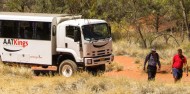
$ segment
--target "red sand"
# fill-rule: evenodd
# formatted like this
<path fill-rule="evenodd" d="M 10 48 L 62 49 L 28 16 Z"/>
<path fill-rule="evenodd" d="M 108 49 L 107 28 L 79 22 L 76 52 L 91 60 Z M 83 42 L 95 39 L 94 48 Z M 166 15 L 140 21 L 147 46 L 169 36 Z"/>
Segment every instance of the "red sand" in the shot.
<path fill-rule="evenodd" d="M 145 62 L 140 62 L 139 64 L 135 64 L 135 59 L 131 57 L 123 56 L 116 56 L 114 61 L 118 63 L 122 66 L 124 67 L 123 71 L 119 71 L 119 72 L 116 71 L 108 72 L 105 74 L 106 76 L 121 77 L 127 77 L 125 78 L 141 81 L 147 81 L 147 72 L 146 74 L 143 70 L 143 63 Z M 171 66 L 169 65 L 163 65 L 160 71 L 159 70 L 156 76 L 156 81 L 163 82 L 174 82 L 173 77 L 170 71 L 171 71 Z M 181 81 L 182 82 L 190 82 L 190 76 L 187 77 L 186 74 L 185 72 Z"/>
<path fill-rule="evenodd" d="M 131 80 L 142 81 L 147 81 L 147 77 L 148 77 L 146 72 L 143 71 L 143 64 L 142 60 L 141 62 L 137 64 L 133 63 L 135 62 L 135 58 L 126 56 L 115 56 L 115 58 L 114 62 L 116 62 L 120 65 L 124 67 L 122 71 L 117 72 L 117 71 L 106 72 L 104 75 L 106 76 L 117 77 L 125 77 Z M 170 73 L 171 69 L 171 66 L 169 65 L 163 65 L 160 71 L 159 70 L 156 76 L 156 81 L 161 82 L 172 82 L 174 81 L 173 78 L 172 74 Z M 33 70 L 56 70 L 56 67 L 49 67 L 46 69 L 38 67 L 32 67 Z M 182 82 L 190 82 L 190 76 L 186 77 L 186 73 L 185 72 L 181 81 Z M 190 75 L 190 73 L 188 74 Z"/>

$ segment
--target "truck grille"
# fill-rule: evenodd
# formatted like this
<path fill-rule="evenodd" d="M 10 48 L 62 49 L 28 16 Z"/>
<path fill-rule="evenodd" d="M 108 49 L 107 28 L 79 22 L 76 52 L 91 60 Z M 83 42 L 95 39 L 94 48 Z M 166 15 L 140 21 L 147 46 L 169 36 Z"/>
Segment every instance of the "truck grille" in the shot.
<path fill-rule="evenodd" d="M 95 62 L 106 61 L 111 59 L 109 58 L 104 58 L 103 60 L 99 59 L 93 61 Z"/>
<path fill-rule="evenodd" d="M 106 53 L 106 51 L 104 50 L 99 50 L 101 51 L 97 51 L 97 55 L 105 55 Z"/>

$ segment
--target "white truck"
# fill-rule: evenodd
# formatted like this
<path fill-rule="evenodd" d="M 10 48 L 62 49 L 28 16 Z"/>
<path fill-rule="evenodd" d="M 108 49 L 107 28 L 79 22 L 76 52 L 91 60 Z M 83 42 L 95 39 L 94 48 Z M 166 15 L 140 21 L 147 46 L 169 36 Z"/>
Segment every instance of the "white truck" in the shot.
<path fill-rule="evenodd" d="M 106 63 L 111 63 L 114 57 L 112 53 L 112 42 L 111 31 L 110 27 L 107 22 L 103 20 L 93 19 L 82 19 L 80 15 L 58 14 L 53 14 L 31 13 L 26 13 L 4 12 L 0 12 L 0 55 L 2 62 L 15 63 L 31 65 L 39 65 L 43 67 L 53 66 L 57 66 L 57 70 L 59 74 L 68 77 L 72 76 L 76 72 L 79 67 L 86 68 L 100 69 L 104 72 Z"/>

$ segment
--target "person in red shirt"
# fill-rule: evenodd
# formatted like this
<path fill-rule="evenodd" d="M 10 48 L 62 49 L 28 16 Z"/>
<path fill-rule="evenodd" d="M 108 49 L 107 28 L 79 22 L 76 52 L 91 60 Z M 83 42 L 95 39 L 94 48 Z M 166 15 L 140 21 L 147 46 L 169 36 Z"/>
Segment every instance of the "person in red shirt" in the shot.
<path fill-rule="evenodd" d="M 186 57 L 182 54 L 182 49 L 178 49 L 178 54 L 176 54 L 173 58 L 172 71 L 174 79 L 174 82 L 176 82 L 180 80 L 182 78 L 183 74 L 183 65 L 186 65 L 186 74 L 187 72 L 186 76 L 188 76 L 188 66 Z"/>

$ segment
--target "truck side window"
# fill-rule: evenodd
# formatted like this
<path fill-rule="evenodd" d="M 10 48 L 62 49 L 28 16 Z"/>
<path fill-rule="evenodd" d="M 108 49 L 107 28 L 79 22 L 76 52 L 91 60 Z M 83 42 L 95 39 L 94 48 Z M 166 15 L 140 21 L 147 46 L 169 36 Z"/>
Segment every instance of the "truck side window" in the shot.
<path fill-rule="evenodd" d="M 66 37 L 68 37 L 74 39 L 74 26 L 66 26 Z"/>
<path fill-rule="evenodd" d="M 24 21 L 18 21 L 4 20 L 0 20 L 0 37 L 9 38 L 17 38 L 26 39 L 43 40 L 51 40 L 51 34 L 50 36 L 51 28 L 51 23 L 49 22 L 40 22 Z"/>
<path fill-rule="evenodd" d="M 51 38 L 50 31 L 51 33 L 51 23 L 45 22 L 36 22 L 36 39 L 43 40 L 50 40 Z"/>
<path fill-rule="evenodd" d="M 80 31 L 80 28 L 75 26 L 66 26 L 66 37 L 68 37 L 74 39 L 74 32 L 75 30 Z M 80 35 L 79 34 L 79 36 L 80 36 Z"/>
<path fill-rule="evenodd" d="M 18 36 L 18 32 L 17 34 L 18 30 L 17 28 L 18 26 L 18 22 L 16 21 L 2 21 L 1 26 L 1 31 L 2 37 L 11 38 L 17 38 Z"/>
<path fill-rule="evenodd" d="M 31 27 L 32 23 L 30 23 L 32 22 L 22 21 L 20 23 L 20 30 L 19 28 L 20 32 L 20 37 L 24 39 L 32 39 L 33 30 L 32 29 L 32 25 Z"/>

